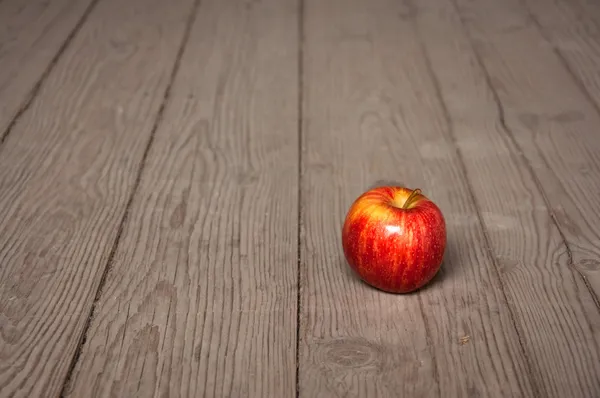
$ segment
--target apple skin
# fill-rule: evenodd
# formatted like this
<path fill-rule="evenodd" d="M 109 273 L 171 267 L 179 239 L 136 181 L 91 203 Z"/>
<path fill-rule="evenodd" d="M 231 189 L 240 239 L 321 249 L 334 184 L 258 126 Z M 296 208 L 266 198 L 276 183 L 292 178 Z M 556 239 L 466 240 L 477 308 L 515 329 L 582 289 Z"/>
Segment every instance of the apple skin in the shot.
<path fill-rule="evenodd" d="M 392 293 L 407 293 L 417 290 L 430 282 L 440 269 L 446 247 L 446 223 L 439 207 L 419 191 L 397 186 L 383 186 L 368 190 L 358 197 L 351 206 L 346 216 L 342 232 L 342 241 L 344 254 L 349 265 L 364 282 L 380 290 Z"/>

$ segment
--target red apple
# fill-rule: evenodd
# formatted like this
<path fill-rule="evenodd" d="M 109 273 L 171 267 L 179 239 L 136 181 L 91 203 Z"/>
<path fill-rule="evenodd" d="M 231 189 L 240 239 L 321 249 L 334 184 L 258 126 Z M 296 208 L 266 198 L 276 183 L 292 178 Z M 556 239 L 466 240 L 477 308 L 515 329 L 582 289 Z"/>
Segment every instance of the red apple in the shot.
<path fill-rule="evenodd" d="M 342 239 L 344 254 L 351 268 L 358 274 L 361 279 L 370 285 L 381 290 L 394 293 L 407 293 L 419 289 L 428 283 L 440 269 L 446 246 L 446 227 L 444 218 L 438 206 L 422 194 L 419 189 L 412 190 L 404 187 L 394 186 L 384 186 L 370 189 L 357 198 L 347 213 L 342 232 Z"/>

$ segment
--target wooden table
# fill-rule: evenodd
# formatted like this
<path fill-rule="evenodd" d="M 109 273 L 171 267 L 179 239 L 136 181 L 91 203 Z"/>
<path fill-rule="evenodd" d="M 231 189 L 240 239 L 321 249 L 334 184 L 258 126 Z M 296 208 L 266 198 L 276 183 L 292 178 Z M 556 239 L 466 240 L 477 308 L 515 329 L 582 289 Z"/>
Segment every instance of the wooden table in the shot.
<path fill-rule="evenodd" d="M 600 397 L 600 4 L 583 0 L 0 0 L 0 397 L 415 397 Z M 445 213 L 449 242 L 441 273 L 425 288 L 409 295 L 387 294 L 369 287 L 348 270 L 341 248 L 341 226 L 350 203 L 368 187 L 392 181 L 423 190 Z"/>

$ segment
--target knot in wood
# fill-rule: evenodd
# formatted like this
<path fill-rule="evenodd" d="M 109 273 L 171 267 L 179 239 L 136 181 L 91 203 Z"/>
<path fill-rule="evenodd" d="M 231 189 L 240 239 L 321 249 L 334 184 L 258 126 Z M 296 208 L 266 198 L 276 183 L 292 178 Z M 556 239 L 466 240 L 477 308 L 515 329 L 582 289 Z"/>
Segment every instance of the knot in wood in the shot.
<path fill-rule="evenodd" d="M 322 360 L 327 367 L 356 368 L 364 368 L 374 366 L 377 368 L 381 354 L 381 350 L 377 345 L 364 340 L 353 339 L 342 339 L 330 341 L 324 344 L 322 348 Z"/>

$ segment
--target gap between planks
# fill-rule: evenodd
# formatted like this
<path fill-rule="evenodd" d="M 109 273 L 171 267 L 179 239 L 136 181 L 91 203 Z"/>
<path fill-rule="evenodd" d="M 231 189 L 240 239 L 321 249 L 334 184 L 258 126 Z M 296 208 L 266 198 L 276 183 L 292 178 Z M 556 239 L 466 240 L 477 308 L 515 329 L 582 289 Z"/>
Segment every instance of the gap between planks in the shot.
<path fill-rule="evenodd" d="M 303 122 L 304 112 L 304 45 L 305 39 L 304 28 L 304 16 L 305 4 L 304 0 L 298 0 L 298 17 L 297 22 L 298 34 L 298 51 L 297 55 L 298 69 L 298 78 L 297 83 L 298 97 L 297 101 L 298 125 L 298 173 L 297 182 L 298 186 L 297 197 L 298 204 L 297 213 L 297 271 L 296 332 L 296 348 L 295 358 L 296 362 L 295 383 L 296 384 L 295 397 L 299 398 L 301 389 L 300 382 L 300 350 L 302 327 L 302 257 L 302 240 L 303 226 L 302 211 L 303 163 L 303 153 L 304 149 L 303 130 L 304 126 Z"/>
<path fill-rule="evenodd" d="M 7 138 L 20 118 L 30 107 L 45 81 L 52 71 L 65 51 L 69 46 L 96 6 L 100 0 L 91 0 L 84 12 L 74 27 L 69 33 L 47 66 L 42 73 L 33 87 L 24 99 L 20 107 L 18 108 L 5 130 L 0 136 L 0 151 Z"/>

